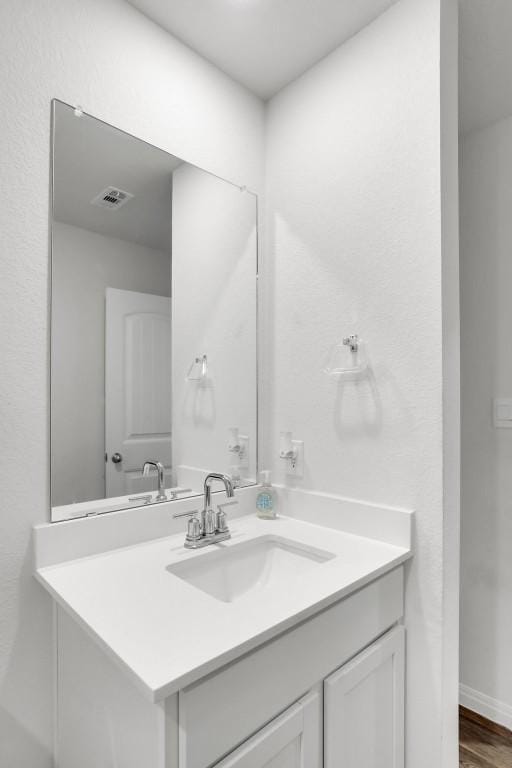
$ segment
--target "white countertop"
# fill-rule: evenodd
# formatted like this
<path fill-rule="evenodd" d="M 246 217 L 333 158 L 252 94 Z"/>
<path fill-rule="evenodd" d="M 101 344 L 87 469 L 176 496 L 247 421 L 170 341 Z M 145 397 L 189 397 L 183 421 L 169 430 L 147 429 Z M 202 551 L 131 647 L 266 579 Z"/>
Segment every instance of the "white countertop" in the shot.
<path fill-rule="evenodd" d="M 161 700 L 340 599 L 405 561 L 411 554 L 410 549 L 286 517 L 273 521 L 264 521 L 250 515 L 233 519 L 230 525 L 232 537 L 229 541 L 194 551 L 184 549 L 184 533 L 37 569 L 36 577 L 55 599 L 103 648 L 115 662 L 122 666 L 139 688 L 153 701 Z M 304 579 L 299 578 L 282 590 L 260 589 L 258 600 L 242 598 L 231 603 L 219 601 L 169 572 L 167 566 L 191 558 L 200 557 L 219 546 L 226 548 L 263 535 L 275 535 L 333 553 L 335 557 L 310 569 Z"/>

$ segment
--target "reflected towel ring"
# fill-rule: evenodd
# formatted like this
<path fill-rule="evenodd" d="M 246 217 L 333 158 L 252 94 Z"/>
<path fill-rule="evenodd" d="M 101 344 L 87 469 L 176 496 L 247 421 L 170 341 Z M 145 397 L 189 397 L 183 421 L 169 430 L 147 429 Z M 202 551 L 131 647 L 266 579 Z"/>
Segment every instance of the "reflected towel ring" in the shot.
<path fill-rule="evenodd" d="M 186 381 L 201 381 L 206 379 L 208 372 L 207 359 L 207 355 L 203 354 L 202 356 L 197 356 L 193 361 L 188 370 L 186 377 Z"/>

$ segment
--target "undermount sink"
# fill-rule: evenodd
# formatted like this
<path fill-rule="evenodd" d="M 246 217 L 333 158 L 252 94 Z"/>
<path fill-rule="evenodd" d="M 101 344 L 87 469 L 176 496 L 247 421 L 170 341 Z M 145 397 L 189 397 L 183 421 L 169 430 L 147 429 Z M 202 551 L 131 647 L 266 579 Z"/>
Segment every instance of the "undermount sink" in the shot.
<path fill-rule="evenodd" d="M 262 536 L 251 540 L 230 546 L 220 545 L 216 546 L 214 551 L 202 553 L 183 562 L 167 566 L 169 572 L 220 601 L 233 602 L 250 593 L 269 587 L 281 589 L 301 578 L 311 569 L 335 557 L 332 553 L 302 544 L 277 536 Z"/>

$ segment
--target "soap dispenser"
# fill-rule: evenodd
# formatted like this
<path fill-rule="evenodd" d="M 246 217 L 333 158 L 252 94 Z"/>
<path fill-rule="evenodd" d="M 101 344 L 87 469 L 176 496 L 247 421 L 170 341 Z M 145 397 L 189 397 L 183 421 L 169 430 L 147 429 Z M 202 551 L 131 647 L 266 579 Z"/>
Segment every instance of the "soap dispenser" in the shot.
<path fill-rule="evenodd" d="M 270 471 L 262 471 L 260 475 L 260 482 L 262 487 L 256 498 L 256 507 L 258 517 L 262 519 L 275 519 L 277 516 L 277 507 L 278 501 L 276 491 L 272 488 Z"/>

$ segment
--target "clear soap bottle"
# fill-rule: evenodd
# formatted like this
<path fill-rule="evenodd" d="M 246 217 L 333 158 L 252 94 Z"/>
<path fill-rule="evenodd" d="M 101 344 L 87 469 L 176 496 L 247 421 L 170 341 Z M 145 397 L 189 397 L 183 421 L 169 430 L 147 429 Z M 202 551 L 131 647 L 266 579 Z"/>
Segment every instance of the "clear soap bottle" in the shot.
<path fill-rule="evenodd" d="M 272 488 L 270 471 L 262 471 L 260 477 L 261 489 L 256 498 L 256 508 L 258 517 L 262 519 L 275 519 L 277 516 L 277 507 L 278 503 L 276 491 Z"/>

